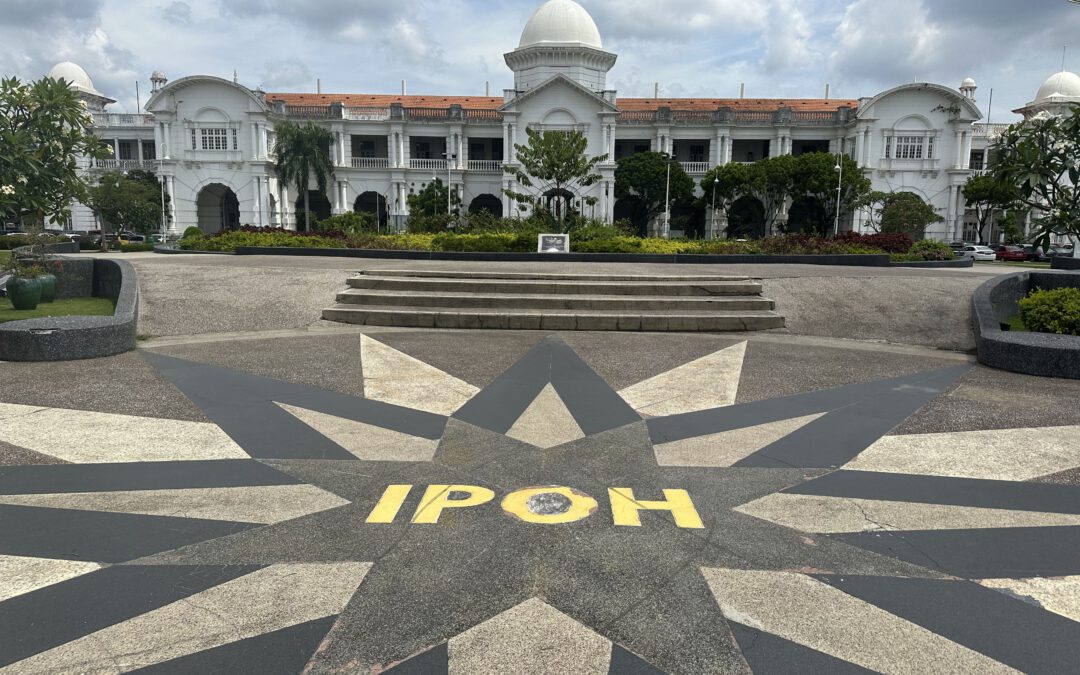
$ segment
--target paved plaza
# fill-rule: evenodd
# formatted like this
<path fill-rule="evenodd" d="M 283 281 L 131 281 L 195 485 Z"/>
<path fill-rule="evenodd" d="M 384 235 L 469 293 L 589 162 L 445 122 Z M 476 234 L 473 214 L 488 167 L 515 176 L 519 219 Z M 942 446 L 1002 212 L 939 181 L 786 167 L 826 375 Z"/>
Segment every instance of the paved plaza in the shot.
<path fill-rule="evenodd" d="M 216 331 L 209 327 L 144 340 L 136 353 L 86 363 L 0 364 L 0 673 L 20 673 L 916 673 L 1075 672 L 1080 650 L 1080 382 L 1024 377 L 983 368 L 964 352 L 782 332 L 738 335 L 428 331 L 279 323 L 276 331 Z M 148 261 L 140 269 L 147 325 L 168 325 L 168 310 Z"/>

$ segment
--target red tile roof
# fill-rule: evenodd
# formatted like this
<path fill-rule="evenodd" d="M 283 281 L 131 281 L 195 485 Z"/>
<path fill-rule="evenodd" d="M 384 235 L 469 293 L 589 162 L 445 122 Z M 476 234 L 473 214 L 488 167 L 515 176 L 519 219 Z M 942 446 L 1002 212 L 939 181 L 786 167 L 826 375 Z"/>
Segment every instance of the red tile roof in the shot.
<path fill-rule="evenodd" d="M 413 95 L 403 96 L 397 95 L 341 94 L 310 94 L 266 93 L 266 101 L 271 104 L 275 101 L 282 101 L 287 105 L 301 105 L 312 106 L 329 105 L 336 102 L 341 103 L 347 107 L 388 107 L 395 102 L 405 107 L 422 108 L 446 108 L 455 104 L 467 109 L 498 109 L 504 102 L 502 97 L 477 97 L 459 96 Z"/>
<path fill-rule="evenodd" d="M 655 110 L 661 107 L 667 107 L 673 110 L 695 110 L 710 111 L 725 107 L 738 111 L 775 111 L 786 106 L 797 112 L 834 112 L 841 107 L 846 106 L 858 108 L 858 101 L 838 99 L 714 99 L 692 98 L 619 98 L 616 103 L 621 110 Z"/>
<path fill-rule="evenodd" d="M 724 107 L 739 111 L 775 111 L 786 106 L 797 112 L 833 112 L 844 106 L 858 108 L 858 100 L 836 99 L 716 99 L 694 98 L 619 98 L 616 103 L 621 110 L 632 111 L 651 111 L 665 106 L 673 110 L 690 110 L 711 111 Z M 281 101 L 288 105 L 323 106 L 337 102 L 349 107 L 389 107 L 393 102 L 412 108 L 446 108 L 455 104 L 467 109 L 498 109 L 505 101 L 500 97 L 417 95 L 335 94 L 292 93 L 266 93 L 266 102 Z"/>

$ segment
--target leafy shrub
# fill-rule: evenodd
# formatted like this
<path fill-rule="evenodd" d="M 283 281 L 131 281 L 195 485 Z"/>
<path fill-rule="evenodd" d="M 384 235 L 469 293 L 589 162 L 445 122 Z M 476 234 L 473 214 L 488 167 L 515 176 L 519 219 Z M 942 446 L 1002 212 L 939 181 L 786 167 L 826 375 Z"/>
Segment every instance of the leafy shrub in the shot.
<path fill-rule="evenodd" d="M 442 214 L 428 215 L 416 212 L 410 215 L 406 223 L 406 230 L 410 233 L 438 233 L 447 232 L 455 221 L 455 216 L 444 213 Z"/>
<path fill-rule="evenodd" d="M 378 220 L 375 214 L 365 213 L 348 212 L 343 214 L 332 216 L 326 219 L 314 223 L 314 229 L 320 233 L 331 231 L 337 231 L 349 234 L 358 234 L 366 232 L 375 232 L 378 228 Z"/>
<path fill-rule="evenodd" d="M 891 232 L 871 234 L 861 234 L 853 232 L 845 232 L 831 239 L 832 241 L 843 242 L 854 245 L 874 248 L 892 254 L 901 254 L 908 253 L 913 246 L 914 242 L 910 236 L 904 233 Z"/>
<path fill-rule="evenodd" d="M 180 245 L 182 249 L 187 250 L 234 252 L 238 246 L 253 247 L 299 247 L 322 248 L 347 248 L 347 243 L 344 236 L 323 236 L 323 233 L 298 233 L 286 230 L 270 228 L 242 228 L 238 230 L 225 232 L 209 237 L 202 236 L 182 239 Z"/>
<path fill-rule="evenodd" d="M 67 242 L 69 239 L 65 237 L 44 235 L 40 236 L 32 235 L 14 235 L 0 236 L 0 250 L 11 250 L 25 246 Z"/>
<path fill-rule="evenodd" d="M 189 226 L 184 230 L 182 238 L 185 239 L 199 237 L 201 237 L 203 234 L 202 230 L 196 226 Z"/>
<path fill-rule="evenodd" d="M 528 233 L 481 233 L 477 234 L 443 234 L 435 235 L 432 241 L 432 250 L 438 251 L 461 252 L 528 252 L 536 250 L 537 240 L 534 234 Z"/>
<path fill-rule="evenodd" d="M 146 252 L 153 251 L 155 245 L 147 243 L 130 243 L 126 244 L 121 244 L 120 248 L 121 252 Z"/>
<path fill-rule="evenodd" d="M 1029 331 L 1076 336 L 1080 335 L 1080 288 L 1062 288 L 1051 290 L 1036 290 L 1019 302 L 1020 318 Z"/>
<path fill-rule="evenodd" d="M 764 253 L 772 255 L 796 255 L 883 254 L 884 250 L 865 243 L 860 235 L 853 237 L 824 238 L 816 235 L 800 234 L 765 238 L 761 242 Z"/>
<path fill-rule="evenodd" d="M 894 254 L 891 259 L 896 262 L 941 261 L 954 260 L 954 253 L 947 244 L 936 240 L 922 240 L 915 243 L 907 253 L 903 254 Z"/>

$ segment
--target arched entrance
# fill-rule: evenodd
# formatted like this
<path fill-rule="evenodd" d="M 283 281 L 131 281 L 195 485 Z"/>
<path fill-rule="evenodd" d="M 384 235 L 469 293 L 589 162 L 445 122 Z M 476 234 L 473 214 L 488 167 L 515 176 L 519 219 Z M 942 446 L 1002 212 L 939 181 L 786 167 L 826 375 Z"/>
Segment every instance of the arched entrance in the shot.
<path fill-rule="evenodd" d="M 503 206 L 500 198 L 490 194 L 482 194 L 473 199 L 469 207 L 469 213 L 476 213 L 480 211 L 487 211 L 497 218 L 501 218 L 503 214 Z"/>
<path fill-rule="evenodd" d="M 377 216 L 380 229 L 386 227 L 388 220 L 388 206 L 386 196 L 373 191 L 368 191 L 359 195 L 355 201 L 353 207 L 353 211 L 357 213 L 369 213 Z"/>
<path fill-rule="evenodd" d="M 213 183 L 203 187 L 196 199 L 198 226 L 204 234 L 215 234 L 222 231 L 238 228 L 240 224 L 240 212 L 238 199 L 234 191 L 227 186 L 219 183 Z"/>
<path fill-rule="evenodd" d="M 332 214 L 332 207 L 328 199 L 325 194 L 317 190 L 308 190 L 308 201 L 311 214 L 311 223 L 314 228 L 316 221 L 327 220 Z M 305 228 L 304 203 L 303 195 L 297 199 L 295 206 L 297 230 L 302 232 Z"/>
<path fill-rule="evenodd" d="M 569 191 L 565 189 L 553 189 L 544 193 L 543 198 L 544 207 L 557 222 L 563 222 L 575 212 L 574 195 Z"/>
<path fill-rule="evenodd" d="M 825 207 L 817 197 L 803 196 L 794 200 L 789 210 L 787 230 L 788 233 L 800 233 L 824 235 L 828 230 L 828 216 Z"/>
<path fill-rule="evenodd" d="M 728 237 L 733 239 L 748 238 L 758 239 L 764 237 L 765 231 L 765 208 L 759 200 L 751 196 L 743 196 L 735 201 L 728 210 Z"/>
<path fill-rule="evenodd" d="M 696 200 L 692 202 L 674 205 L 671 214 L 671 229 L 683 232 L 683 236 L 690 239 L 705 239 L 706 212 L 705 203 Z"/>

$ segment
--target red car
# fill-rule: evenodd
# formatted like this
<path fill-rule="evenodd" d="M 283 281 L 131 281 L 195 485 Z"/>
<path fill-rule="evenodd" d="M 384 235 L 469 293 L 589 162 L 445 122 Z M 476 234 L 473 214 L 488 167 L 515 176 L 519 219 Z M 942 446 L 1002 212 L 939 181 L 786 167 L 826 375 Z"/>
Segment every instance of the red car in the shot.
<path fill-rule="evenodd" d="M 1027 253 L 1023 247 L 1009 245 L 1011 246 L 1005 246 L 999 249 L 996 254 L 996 259 L 1000 261 L 1017 261 L 1022 262 L 1027 260 Z"/>

